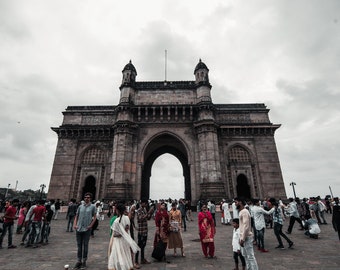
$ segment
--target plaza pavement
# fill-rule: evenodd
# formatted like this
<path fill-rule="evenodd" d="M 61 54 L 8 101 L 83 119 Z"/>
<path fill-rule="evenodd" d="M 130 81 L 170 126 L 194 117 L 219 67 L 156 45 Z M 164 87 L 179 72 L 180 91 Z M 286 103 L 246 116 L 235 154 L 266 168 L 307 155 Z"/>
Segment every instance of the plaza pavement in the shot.
<path fill-rule="evenodd" d="M 324 269 L 331 270 L 340 269 L 340 242 L 336 233 L 331 226 L 331 214 L 326 214 L 327 225 L 321 225 L 321 233 L 319 239 L 311 239 L 305 236 L 302 231 L 298 230 L 298 224 L 295 224 L 293 231 L 289 236 L 294 243 L 294 249 L 276 250 L 277 242 L 272 229 L 267 229 L 265 233 L 265 245 L 269 252 L 261 253 L 254 248 L 260 270 L 307 269 Z M 13 243 L 19 247 L 15 249 L 7 249 L 7 235 L 4 240 L 3 248 L 0 252 L 0 269 L 11 270 L 64 270 L 64 265 L 69 264 L 71 270 L 76 261 L 76 244 L 75 233 L 66 232 L 66 224 L 65 213 L 60 213 L 58 221 L 53 219 L 49 244 L 35 249 L 20 246 L 21 235 L 13 234 Z M 154 262 L 151 256 L 154 233 L 154 220 L 149 220 L 149 233 L 145 257 L 153 263 L 146 265 L 142 265 L 142 270 L 189 269 L 187 270 L 234 269 L 231 244 L 232 234 L 232 226 L 220 224 L 220 213 L 216 213 L 217 225 L 217 231 L 215 239 L 216 259 L 205 259 L 202 254 L 198 235 L 197 222 L 197 213 L 193 213 L 194 221 L 187 223 L 187 231 L 183 233 L 183 237 L 186 257 L 171 257 L 172 250 L 167 251 L 170 263 Z M 88 264 L 87 270 L 107 270 L 107 248 L 109 240 L 109 219 L 100 222 L 99 230 L 95 232 L 95 237 L 90 240 Z M 283 229 L 287 229 L 288 219 Z"/>

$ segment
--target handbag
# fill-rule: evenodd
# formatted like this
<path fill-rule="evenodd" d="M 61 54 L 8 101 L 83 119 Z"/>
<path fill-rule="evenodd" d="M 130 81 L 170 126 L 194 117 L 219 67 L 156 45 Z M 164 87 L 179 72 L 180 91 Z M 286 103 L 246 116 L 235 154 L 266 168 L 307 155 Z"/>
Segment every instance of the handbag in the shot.
<path fill-rule="evenodd" d="M 165 243 L 160 239 L 157 243 L 153 250 L 152 255 L 153 258 L 159 261 L 161 261 L 165 255 Z"/>

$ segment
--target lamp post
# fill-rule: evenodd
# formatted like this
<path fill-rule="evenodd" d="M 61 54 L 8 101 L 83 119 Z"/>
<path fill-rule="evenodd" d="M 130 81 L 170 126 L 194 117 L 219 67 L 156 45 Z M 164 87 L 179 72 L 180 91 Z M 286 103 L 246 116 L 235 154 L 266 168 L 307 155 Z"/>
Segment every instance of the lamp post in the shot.
<path fill-rule="evenodd" d="M 46 186 L 45 184 L 41 184 L 40 187 L 41 188 L 40 199 L 42 199 L 42 196 L 44 189 Z"/>
<path fill-rule="evenodd" d="M 297 184 L 295 182 L 291 182 L 290 185 L 292 186 L 294 195 L 294 199 L 296 199 L 296 195 L 294 186 Z"/>
<path fill-rule="evenodd" d="M 9 183 L 5 194 L 5 200 L 7 197 L 10 185 Z"/>

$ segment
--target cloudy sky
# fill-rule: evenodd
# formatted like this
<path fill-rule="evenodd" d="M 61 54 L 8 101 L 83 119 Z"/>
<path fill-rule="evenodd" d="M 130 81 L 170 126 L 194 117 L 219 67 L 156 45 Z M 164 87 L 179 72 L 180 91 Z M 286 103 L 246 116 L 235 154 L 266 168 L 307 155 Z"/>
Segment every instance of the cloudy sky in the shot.
<path fill-rule="evenodd" d="M 58 137 L 50 128 L 60 126 L 62 122 L 62 113 L 68 105 L 116 105 L 119 100 L 119 86 L 121 82 L 123 66 L 131 59 L 138 72 L 137 81 L 153 81 L 164 80 L 164 50 L 168 52 L 167 80 L 194 80 L 193 70 L 201 57 L 210 70 L 213 103 L 265 103 L 270 110 L 270 121 L 283 126 L 275 134 L 287 195 L 293 196 L 292 188 L 289 184 L 294 180 L 297 196 L 330 195 L 329 185 L 335 195 L 340 195 L 340 138 L 340 1 L 278 1 L 205 1 L 201 0 L 95 1 L 76 0 L 34 1 L 0 0 L 0 187 L 15 186 L 20 190 L 29 189 L 37 190 L 42 183 L 48 186 Z M 183 193 L 182 173 L 178 161 L 168 154 L 158 158 L 152 172 L 152 197 L 180 197 Z M 158 193 L 156 181 L 161 181 L 164 187 L 167 178 L 178 179 L 178 188 L 167 188 L 169 194 Z M 167 168 L 175 166 L 180 169 L 167 172 Z"/>

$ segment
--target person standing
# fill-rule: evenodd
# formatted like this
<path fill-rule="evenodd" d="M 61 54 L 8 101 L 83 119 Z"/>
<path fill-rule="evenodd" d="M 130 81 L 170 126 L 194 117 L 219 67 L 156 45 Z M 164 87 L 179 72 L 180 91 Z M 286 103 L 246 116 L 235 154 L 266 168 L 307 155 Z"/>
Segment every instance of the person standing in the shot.
<path fill-rule="evenodd" d="M 99 219 L 100 221 L 102 217 L 102 210 L 101 203 L 100 201 L 96 201 L 95 205 L 96 209 L 96 217 L 95 222 L 91 230 L 91 236 L 93 239 L 94 235 L 94 231 L 97 230 L 98 230 L 99 223 Z"/>
<path fill-rule="evenodd" d="M 110 240 L 109 248 L 108 253 L 108 270 L 118 270 L 116 269 L 125 270 L 129 270 L 134 268 L 133 261 L 132 253 L 136 253 L 139 249 L 137 244 L 131 237 L 129 233 L 130 229 L 130 220 L 128 216 L 124 214 L 125 212 L 125 205 L 121 203 L 118 203 L 116 209 L 117 217 L 114 221 L 111 227 L 112 233 Z"/>
<path fill-rule="evenodd" d="M 0 249 L 2 249 L 2 243 L 5 236 L 8 230 L 8 249 L 12 249 L 17 247 L 12 243 L 12 242 L 14 223 L 14 219 L 15 221 L 18 217 L 16 216 L 17 208 L 19 201 L 18 199 L 13 199 L 13 200 L 6 209 L 3 218 L 3 229 L 0 238 Z"/>
<path fill-rule="evenodd" d="M 36 206 L 35 206 L 30 214 L 29 219 L 32 220 L 31 226 L 32 231 L 30 234 L 29 239 L 30 237 L 29 243 L 33 243 L 33 248 L 37 248 L 38 247 L 38 243 L 40 239 L 41 235 L 42 223 L 45 218 L 46 210 L 43 200 L 39 200 L 36 204 Z"/>
<path fill-rule="evenodd" d="M 251 217 L 249 211 L 245 208 L 246 204 L 246 203 L 245 199 L 241 198 L 235 198 L 234 200 L 236 207 L 238 211 L 239 219 L 240 242 L 240 243 L 242 255 L 244 256 L 246 262 L 247 268 L 247 269 L 252 270 L 258 270 L 258 267 L 253 248 L 253 235 L 251 231 Z"/>
<path fill-rule="evenodd" d="M 320 224 L 327 224 L 327 222 L 325 218 L 326 207 L 324 203 L 322 201 L 319 195 L 317 198 L 317 202 L 319 210 L 319 216 L 321 221 L 322 218 L 322 223 Z"/>
<path fill-rule="evenodd" d="M 239 218 L 239 212 L 237 208 L 235 200 L 236 198 L 233 200 L 232 207 L 233 219 L 235 218 Z"/>
<path fill-rule="evenodd" d="M 60 199 L 56 199 L 58 200 L 55 202 L 55 207 L 54 220 L 57 220 L 58 216 L 61 206 L 61 204 Z M 52 210 L 53 212 L 53 209 Z"/>
<path fill-rule="evenodd" d="M 234 228 L 233 231 L 232 245 L 233 251 L 233 256 L 235 264 L 235 266 L 234 270 L 239 270 L 239 262 L 238 258 L 240 258 L 242 266 L 242 270 L 245 270 L 246 264 L 245 260 L 241 252 L 240 242 L 239 223 L 239 219 L 237 218 L 235 219 L 233 219 L 232 224 Z"/>
<path fill-rule="evenodd" d="M 86 269 L 86 263 L 88 255 L 88 246 L 90 238 L 91 230 L 93 226 L 96 219 L 96 207 L 91 202 L 92 198 L 92 194 L 88 192 L 84 196 L 84 204 L 82 204 L 78 207 L 73 226 L 76 231 L 77 249 L 77 262 L 74 269 Z"/>
<path fill-rule="evenodd" d="M 148 226 L 147 222 L 151 217 L 153 211 L 152 207 L 148 212 L 146 207 L 148 204 L 148 200 L 146 199 L 142 199 L 140 205 L 140 206 L 137 211 L 138 234 L 138 245 L 140 249 L 141 257 L 141 264 L 150 264 L 150 262 L 145 259 L 145 249 L 147 241 L 148 231 Z M 139 266 L 138 262 L 139 252 L 137 252 L 135 256 L 135 267 L 138 268 Z"/>
<path fill-rule="evenodd" d="M 206 258 L 214 258 L 215 247 L 214 242 L 214 238 L 216 231 L 215 225 L 211 214 L 208 210 L 206 204 L 203 204 L 201 210 L 201 211 L 198 215 L 198 225 L 200 238 L 201 242 L 201 246 L 203 253 Z"/>
<path fill-rule="evenodd" d="M 181 257 L 185 257 L 183 246 L 183 242 L 181 233 L 182 223 L 182 218 L 180 210 L 176 209 L 176 203 L 172 203 L 172 208 L 169 213 L 170 231 L 168 239 L 168 248 L 170 249 L 174 249 L 174 256 L 177 256 L 176 248 L 180 248 L 181 250 Z"/>
<path fill-rule="evenodd" d="M 135 239 L 134 234 L 135 224 L 136 208 L 136 203 L 133 201 L 131 201 L 131 205 L 128 211 L 128 216 L 130 220 L 130 235 L 132 239 Z"/>
<path fill-rule="evenodd" d="M 216 220 L 215 216 L 216 212 L 216 207 L 215 202 L 213 199 L 210 203 L 209 208 L 209 210 L 213 218 L 215 226 L 216 226 Z"/>
<path fill-rule="evenodd" d="M 182 220 L 184 231 L 186 231 L 186 208 L 184 199 L 181 199 L 180 198 L 179 203 L 178 207 L 180 211 L 182 216 Z M 171 203 L 171 207 L 169 211 L 169 213 L 172 208 L 172 205 Z"/>
<path fill-rule="evenodd" d="M 229 209 L 229 204 L 224 198 L 223 201 L 221 208 L 222 208 L 223 216 L 223 224 L 228 225 L 230 225 L 231 219 L 232 221 L 231 215 Z"/>
<path fill-rule="evenodd" d="M 22 230 L 24 226 L 25 222 L 25 218 L 28 211 L 28 207 L 29 203 L 30 202 L 26 201 L 21 205 L 21 207 L 19 211 L 19 215 L 18 219 L 16 232 L 17 234 L 21 234 L 23 232 Z"/>
<path fill-rule="evenodd" d="M 155 225 L 156 227 L 154 241 L 154 247 L 156 247 L 159 240 L 160 241 L 161 240 L 164 244 L 164 255 L 163 260 L 166 261 L 166 257 L 165 252 L 166 251 L 169 238 L 169 230 L 170 226 L 169 221 L 169 215 L 167 211 L 167 207 L 164 201 L 160 205 L 160 207 L 156 213 L 155 218 Z M 172 204 L 176 207 L 177 204 L 174 201 Z M 181 213 L 178 209 L 178 214 L 181 215 Z"/>
<path fill-rule="evenodd" d="M 253 216 L 254 220 L 254 225 L 256 232 L 256 241 L 258 248 L 261 252 L 268 252 L 268 251 L 264 246 L 264 240 L 265 226 L 266 228 L 264 215 L 270 215 L 274 212 L 274 208 L 268 211 L 264 210 L 260 205 L 260 201 L 258 199 L 254 199 L 254 205 L 252 209 Z"/>
<path fill-rule="evenodd" d="M 339 242 L 340 240 L 340 209 L 339 198 L 337 197 L 335 197 L 332 206 L 332 221 L 333 227 L 336 232 L 338 232 Z"/>
<path fill-rule="evenodd" d="M 76 203 L 76 200 L 73 198 L 72 198 L 69 203 L 67 212 L 66 217 L 67 221 L 68 220 L 67 224 L 67 228 L 66 232 L 73 232 L 73 227 L 74 219 L 76 215 L 78 206 Z"/>
<path fill-rule="evenodd" d="M 271 198 L 270 201 L 271 203 L 274 207 L 273 217 L 274 227 L 274 233 L 277 239 L 279 244 L 276 248 L 277 249 L 284 249 L 284 246 L 282 241 L 281 236 L 286 240 L 290 248 L 292 247 L 294 243 L 282 232 L 283 223 L 284 219 L 282 208 L 282 207 L 278 205 L 278 204 L 274 198 Z"/>

